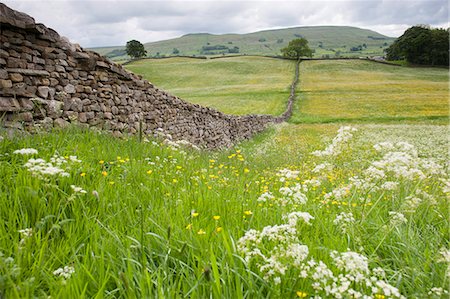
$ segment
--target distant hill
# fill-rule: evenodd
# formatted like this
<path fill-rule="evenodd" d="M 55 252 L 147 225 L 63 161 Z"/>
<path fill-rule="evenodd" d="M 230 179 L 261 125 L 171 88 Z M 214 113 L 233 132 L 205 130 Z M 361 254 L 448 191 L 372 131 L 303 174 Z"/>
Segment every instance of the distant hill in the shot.
<path fill-rule="evenodd" d="M 303 37 L 307 39 L 311 48 L 315 50 L 314 57 L 363 56 L 374 56 L 383 55 L 383 51 L 396 39 L 379 34 L 371 30 L 345 26 L 310 26 L 261 31 L 247 34 L 225 34 L 217 35 L 206 33 L 187 34 L 178 38 L 144 44 L 149 56 L 158 57 L 182 55 L 197 56 L 222 55 L 244 54 L 251 55 L 280 55 L 280 49 L 284 47 L 293 39 Z M 126 59 L 125 46 L 93 48 L 91 49 L 114 60 Z"/>

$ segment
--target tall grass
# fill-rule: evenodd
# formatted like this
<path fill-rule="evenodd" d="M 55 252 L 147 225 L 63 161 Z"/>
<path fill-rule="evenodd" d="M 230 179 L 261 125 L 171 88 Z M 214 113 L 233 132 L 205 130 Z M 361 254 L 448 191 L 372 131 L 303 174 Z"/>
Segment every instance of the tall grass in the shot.
<path fill-rule="evenodd" d="M 382 158 L 363 137 L 364 131 L 342 144 L 345 151 L 333 157 L 317 157 L 311 154 L 313 148 L 299 148 L 294 159 L 284 154 L 282 147 L 272 148 L 270 144 L 279 128 L 277 127 L 254 140 L 223 152 L 202 152 L 186 149 L 174 149 L 157 140 L 140 143 L 133 137 L 119 141 L 106 134 L 74 129 L 24 137 L 0 140 L 0 237 L 0 295 L 6 298 L 52 297 L 57 298 L 103 297 L 192 298 L 219 297 L 236 298 L 313 296 L 315 290 L 310 276 L 302 279 L 297 269 L 288 263 L 288 269 L 279 281 L 265 275 L 256 260 L 244 260 L 245 255 L 237 246 L 238 240 L 251 230 L 284 223 L 283 216 L 294 211 L 309 212 L 314 218 L 311 226 L 296 227 L 296 242 L 309 247 L 308 258 L 328 264 L 335 275 L 346 273 L 332 266 L 331 251 L 354 251 L 368 258 L 370 269 L 381 266 L 386 272 L 386 281 L 406 296 L 427 296 L 431 287 L 444 288 L 448 282 L 446 271 L 448 264 L 440 262 L 440 251 L 448 247 L 448 204 L 442 179 L 449 180 L 445 174 L 437 173 L 424 179 L 399 179 L 396 190 L 369 190 L 354 188 L 340 198 L 330 198 L 327 194 L 348 185 L 350 176 L 368 177 L 366 170 L 372 162 Z M 48 162 L 57 154 L 53 167 L 58 163 L 70 176 L 34 175 L 24 164 L 31 158 L 42 158 Z M 308 180 L 317 180 L 321 183 L 301 191 L 307 199 L 306 203 L 281 204 L 287 197 L 279 192 L 283 189 L 309 185 Z M 332 222 L 342 212 L 352 212 L 356 220 L 346 233 Z M 309 134 L 316 142 L 315 149 L 322 150 L 328 145 L 332 136 L 320 141 L 325 130 Z M 422 203 L 411 213 L 403 210 L 411 195 L 422 198 Z M 390 211 L 403 212 L 407 220 L 406 224 L 391 225 Z M 38 149 L 38 154 L 24 155 L 13 152 L 23 148 Z M 312 170 L 327 161 L 332 162 L 334 167 L 316 172 Z M 396 179 L 386 171 L 386 178 L 376 182 L 376 186 Z M 272 193 L 275 198 L 264 202 L 258 199 L 266 192 Z M 292 176 L 279 171 L 286 168 L 300 172 Z M 277 244 L 259 244 L 261 251 Z M 374 297 L 372 290 L 363 288 L 359 290 Z"/>

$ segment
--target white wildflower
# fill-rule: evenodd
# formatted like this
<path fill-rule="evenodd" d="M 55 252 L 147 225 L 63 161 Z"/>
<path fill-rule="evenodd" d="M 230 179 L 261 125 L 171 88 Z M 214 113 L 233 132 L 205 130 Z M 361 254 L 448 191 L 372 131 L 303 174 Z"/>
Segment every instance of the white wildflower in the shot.
<path fill-rule="evenodd" d="M 297 224 L 299 219 L 302 219 L 306 224 L 311 225 L 310 221 L 314 219 L 315 219 L 312 215 L 307 212 L 293 212 L 291 213 L 283 216 L 283 219 L 287 219 L 290 226 L 295 227 Z"/>
<path fill-rule="evenodd" d="M 321 173 L 323 171 L 331 171 L 333 169 L 333 165 L 331 163 L 325 162 L 323 163 L 315 166 L 315 168 L 311 171 L 314 173 Z"/>
<path fill-rule="evenodd" d="M 23 245 L 28 239 L 32 237 L 33 233 L 33 229 L 31 228 L 27 228 L 17 231 L 19 232 L 21 236 L 20 245 Z"/>
<path fill-rule="evenodd" d="M 448 291 L 444 289 L 441 287 L 433 287 L 433 289 L 432 287 L 428 293 L 428 295 L 433 296 L 440 297 L 444 295 L 444 294 L 448 294 Z"/>
<path fill-rule="evenodd" d="M 285 256 L 293 259 L 293 265 L 297 267 L 301 265 L 305 260 L 308 256 L 309 252 L 309 250 L 308 246 L 300 244 L 296 243 L 298 244 L 290 244 L 285 252 Z"/>
<path fill-rule="evenodd" d="M 335 156 L 339 155 L 342 151 L 343 147 L 353 136 L 352 132 L 358 131 L 354 128 L 347 126 L 343 126 L 345 127 L 341 127 L 338 131 L 338 134 L 334 137 L 331 143 L 325 149 L 321 151 L 319 150 L 312 153 L 315 156 L 320 157 L 331 156 Z"/>
<path fill-rule="evenodd" d="M 349 230 L 351 226 L 355 223 L 355 219 L 352 213 L 351 212 L 347 213 L 345 212 L 341 212 L 343 213 L 338 214 L 334 220 L 333 223 L 340 228 L 343 233 L 348 233 Z"/>
<path fill-rule="evenodd" d="M 62 277 L 64 279 L 69 279 L 75 271 L 75 270 L 73 267 L 69 266 L 65 266 L 64 268 L 59 268 L 53 272 L 53 276 L 54 275 L 58 277 Z"/>
<path fill-rule="evenodd" d="M 264 202 L 269 201 L 275 198 L 274 197 L 270 192 L 266 192 L 262 194 L 261 194 L 257 200 L 259 202 Z"/>
<path fill-rule="evenodd" d="M 390 191 L 394 190 L 398 188 L 399 184 L 398 182 L 387 181 L 383 183 L 380 187 L 381 189 Z"/>
<path fill-rule="evenodd" d="M 298 178 L 298 174 L 301 172 L 288 169 L 282 169 L 277 172 L 277 176 L 279 176 L 281 180 L 282 177 L 284 182 L 285 180 L 286 179 L 290 179 L 292 180 Z"/>
<path fill-rule="evenodd" d="M 405 200 L 405 201 L 403 205 L 404 211 L 408 213 L 414 213 L 418 207 L 422 202 L 422 199 L 412 196 L 408 196 Z"/>
<path fill-rule="evenodd" d="M 390 220 L 390 224 L 393 226 L 395 226 L 407 223 L 407 220 L 404 214 L 397 212 L 391 211 L 389 212 Z"/>
<path fill-rule="evenodd" d="M 85 194 L 88 192 L 80 187 L 73 185 L 70 186 L 74 192 L 75 193 Z"/>
<path fill-rule="evenodd" d="M 29 155 L 38 154 L 38 151 L 36 149 L 30 148 L 24 148 L 22 149 L 16 150 L 12 153 L 14 154 Z"/>
<path fill-rule="evenodd" d="M 342 270 L 342 271 L 355 277 L 360 277 L 359 274 L 367 275 L 369 272 L 368 261 L 367 257 L 355 252 L 350 251 L 346 252 L 339 253 L 334 250 L 331 255 L 338 269 Z"/>

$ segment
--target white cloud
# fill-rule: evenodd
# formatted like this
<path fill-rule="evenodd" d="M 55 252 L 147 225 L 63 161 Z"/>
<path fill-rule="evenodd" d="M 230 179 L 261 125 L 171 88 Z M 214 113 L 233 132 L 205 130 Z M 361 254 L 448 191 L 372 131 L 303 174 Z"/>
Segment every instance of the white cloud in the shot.
<path fill-rule="evenodd" d="M 4 0 L 5 4 L 17 10 L 22 11 L 34 17 L 37 22 L 41 22 L 85 47 L 115 45 L 124 45 L 128 39 L 136 39 L 147 42 L 173 38 L 187 33 L 206 32 L 218 34 L 223 33 L 245 33 L 274 28 L 321 25 L 338 25 L 355 26 L 374 30 L 389 36 L 399 36 L 410 26 L 418 24 L 428 24 L 438 27 L 449 27 L 448 14 L 448 4 L 446 0 L 326 0 L 270 1 L 240 1 L 236 0 L 220 1 L 183 0 L 179 1 L 151 1 L 147 0 L 127 1 L 110 0 L 106 1 L 85 0 L 77 1 L 70 0 L 48 1 Z"/>

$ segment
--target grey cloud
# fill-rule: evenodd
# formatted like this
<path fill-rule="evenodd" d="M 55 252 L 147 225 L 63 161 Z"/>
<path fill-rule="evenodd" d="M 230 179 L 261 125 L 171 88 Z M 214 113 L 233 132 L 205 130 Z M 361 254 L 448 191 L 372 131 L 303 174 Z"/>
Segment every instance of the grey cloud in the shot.
<path fill-rule="evenodd" d="M 222 33 L 243 33 L 273 28 L 320 25 L 345 25 L 382 30 L 383 34 L 394 36 L 402 33 L 401 31 L 412 25 L 419 24 L 441 25 L 448 26 L 448 4 L 446 0 L 333 0 L 263 1 L 122 1 L 115 0 L 107 1 L 85 0 L 75 1 L 71 0 L 47 1 L 5 0 L 4 3 L 15 9 L 28 13 L 43 23 L 84 46 L 122 45 L 131 38 L 136 38 L 144 42 L 172 38 L 183 34 L 199 32 Z"/>

